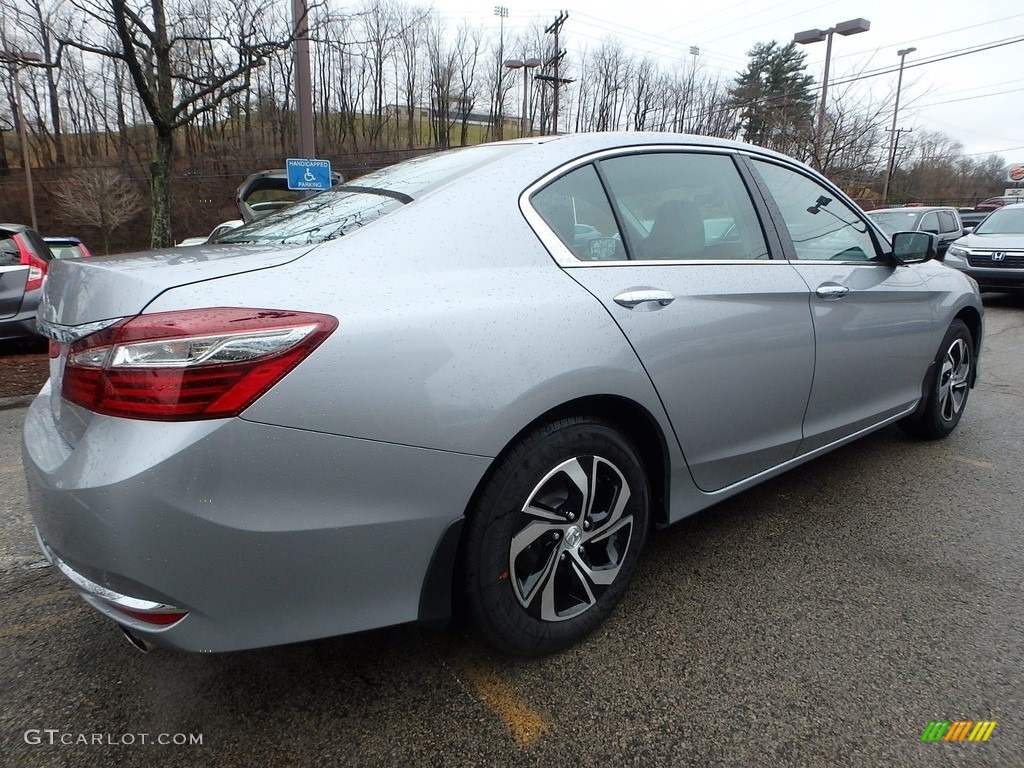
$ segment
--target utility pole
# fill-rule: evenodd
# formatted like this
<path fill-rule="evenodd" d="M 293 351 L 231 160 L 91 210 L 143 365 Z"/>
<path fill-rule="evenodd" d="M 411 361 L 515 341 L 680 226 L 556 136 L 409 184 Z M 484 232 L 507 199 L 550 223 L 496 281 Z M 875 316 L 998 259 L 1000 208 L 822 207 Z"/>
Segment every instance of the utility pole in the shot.
<path fill-rule="evenodd" d="M 897 125 L 900 97 L 905 59 L 908 54 L 917 51 L 914 47 L 899 50 L 900 63 L 891 131 L 889 154 L 887 167 L 882 196 L 882 203 L 887 204 L 891 179 L 894 172 L 896 145 L 898 136 Z"/>
<path fill-rule="evenodd" d="M 553 110 L 552 133 L 558 135 L 559 98 L 559 90 L 562 85 L 574 82 L 574 80 L 561 78 L 559 74 L 559 65 L 566 52 L 560 49 L 559 35 L 561 27 L 568 18 L 568 14 L 562 10 L 552 24 L 545 29 L 545 34 L 553 34 L 555 38 L 554 54 L 544 66 L 553 66 L 554 75 L 536 75 L 535 79 L 551 82 L 554 90 L 553 101 Z"/>
<path fill-rule="evenodd" d="M 882 204 L 887 205 L 889 196 L 891 180 L 895 172 L 896 166 L 895 160 L 899 144 L 899 135 L 904 132 L 912 132 L 913 129 L 897 128 L 887 129 L 885 130 L 891 133 L 890 142 L 891 145 L 882 199 Z"/>

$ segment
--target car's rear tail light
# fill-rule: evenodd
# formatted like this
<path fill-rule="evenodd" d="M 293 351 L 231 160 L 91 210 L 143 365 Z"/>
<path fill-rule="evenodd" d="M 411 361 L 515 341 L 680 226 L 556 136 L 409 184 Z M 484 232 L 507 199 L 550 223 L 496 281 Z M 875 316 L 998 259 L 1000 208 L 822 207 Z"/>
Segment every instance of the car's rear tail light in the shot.
<path fill-rule="evenodd" d="M 301 362 L 337 327 L 337 319 L 323 314 L 259 309 L 215 308 L 139 315 L 74 342 L 69 348 L 61 393 L 66 400 L 101 414 L 148 420 L 190 420 L 235 417 Z"/>
<path fill-rule="evenodd" d="M 47 271 L 47 262 L 34 254 L 32 252 L 23 240 L 20 235 L 14 235 L 14 240 L 18 246 L 20 254 L 20 263 L 29 266 L 29 274 L 25 289 L 27 291 L 36 290 L 41 287 Z"/>

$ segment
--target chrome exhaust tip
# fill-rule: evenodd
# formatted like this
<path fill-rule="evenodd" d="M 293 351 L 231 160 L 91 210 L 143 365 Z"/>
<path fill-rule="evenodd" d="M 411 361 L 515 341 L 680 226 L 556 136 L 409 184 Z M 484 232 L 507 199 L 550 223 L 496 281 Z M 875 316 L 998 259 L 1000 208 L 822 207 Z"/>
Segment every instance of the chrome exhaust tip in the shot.
<path fill-rule="evenodd" d="M 136 636 L 126 627 L 124 625 L 118 624 L 118 626 L 125 637 L 132 646 L 142 653 L 148 653 L 156 647 L 145 640 Z"/>

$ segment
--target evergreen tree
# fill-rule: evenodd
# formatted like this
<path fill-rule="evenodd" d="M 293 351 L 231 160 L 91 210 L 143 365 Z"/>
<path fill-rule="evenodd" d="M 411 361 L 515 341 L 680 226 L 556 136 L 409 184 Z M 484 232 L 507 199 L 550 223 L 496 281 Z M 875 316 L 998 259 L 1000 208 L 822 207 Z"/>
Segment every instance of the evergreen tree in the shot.
<path fill-rule="evenodd" d="M 732 105 L 739 110 L 739 124 L 744 141 L 789 154 L 801 156 L 801 149 L 809 146 L 808 137 L 813 135 L 813 117 L 816 98 L 812 91 L 813 77 L 805 73 L 805 53 L 792 42 L 782 46 L 775 41 L 757 44 L 748 52 L 749 62 L 746 70 L 737 77 L 729 92 Z"/>

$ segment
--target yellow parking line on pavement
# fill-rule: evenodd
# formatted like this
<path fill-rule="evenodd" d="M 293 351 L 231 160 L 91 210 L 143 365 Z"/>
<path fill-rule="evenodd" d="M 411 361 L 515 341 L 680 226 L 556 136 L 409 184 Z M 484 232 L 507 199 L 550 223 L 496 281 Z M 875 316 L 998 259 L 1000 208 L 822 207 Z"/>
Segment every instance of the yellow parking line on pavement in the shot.
<path fill-rule="evenodd" d="M 482 659 L 477 659 L 463 648 L 454 654 L 454 660 L 463 674 L 469 679 L 483 703 L 502 720 L 511 733 L 515 741 L 521 746 L 527 747 L 533 744 L 549 730 L 550 725 L 545 717 L 522 701 L 511 685 L 498 674 Z"/>

